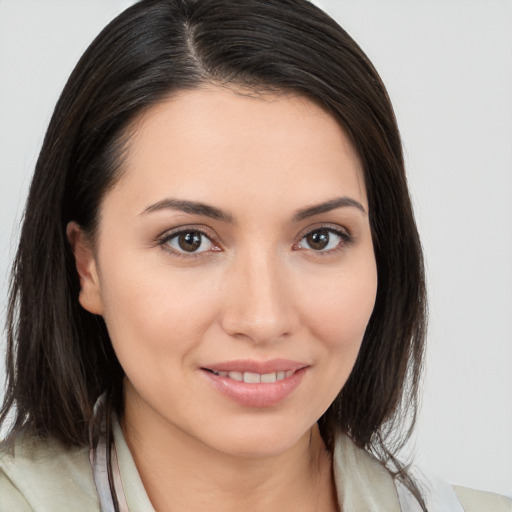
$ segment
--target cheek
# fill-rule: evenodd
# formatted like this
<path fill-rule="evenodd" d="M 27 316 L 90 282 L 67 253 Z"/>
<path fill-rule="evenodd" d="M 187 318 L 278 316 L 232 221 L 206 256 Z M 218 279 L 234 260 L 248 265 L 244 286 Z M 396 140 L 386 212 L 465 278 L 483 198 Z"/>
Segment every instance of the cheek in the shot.
<path fill-rule="evenodd" d="M 123 262 L 118 259 L 116 265 L 104 269 L 103 274 L 109 278 L 102 281 L 102 291 L 104 306 L 104 317 L 114 349 L 123 367 L 144 362 L 155 364 L 168 364 L 170 359 L 183 359 L 200 343 L 201 337 L 215 314 L 214 306 L 217 302 L 212 296 L 212 291 L 201 285 L 198 279 L 190 281 L 190 277 L 160 265 L 143 265 L 137 266 L 137 262 Z M 127 267 L 131 268 L 129 272 L 123 271 Z"/>
<path fill-rule="evenodd" d="M 324 409 L 330 405 L 344 386 L 355 364 L 366 328 L 374 307 L 377 287 L 377 278 L 374 260 L 370 259 L 368 263 L 359 269 L 352 267 L 350 272 L 343 272 L 323 283 L 322 287 L 315 288 L 315 292 L 310 295 L 307 310 L 310 318 L 305 322 L 310 326 L 311 333 L 314 338 L 321 341 L 322 359 L 326 362 L 322 369 L 323 378 L 317 392 L 324 391 L 326 399 Z"/>
<path fill-rule="evenodd" d="M 323 283 L 322 287 L 317 287 L 314 293 L 310 295 L 308 302 L 308 309 L 311 319 L 309 323 L 315 331 L 315 337 L 323 340 L 334 349 L 348 349 L 354 346 L 358 349 L 374 307 L 377 288 L 377 278 L 375 265 L 372 260 L 359 271 L 343 272 Z"/>

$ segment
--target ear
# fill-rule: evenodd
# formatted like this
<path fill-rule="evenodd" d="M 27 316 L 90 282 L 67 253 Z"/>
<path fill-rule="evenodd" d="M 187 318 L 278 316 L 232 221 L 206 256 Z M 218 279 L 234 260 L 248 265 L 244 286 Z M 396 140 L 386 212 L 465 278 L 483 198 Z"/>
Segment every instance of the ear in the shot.
<path fill-rule="evenodd" d="M 83 308 L 91 313 L 101 315 L 103 312 L 103 306 L 100 283 L 97 270 L 96 260 L 94 254 L 92 245 L 89 238 L 78 224 L 74 221 L 67 224 L 66 234 L 74 255 L 76 267 L 79 276 L 80 284 L 80 288 L 79 301 Z"/>

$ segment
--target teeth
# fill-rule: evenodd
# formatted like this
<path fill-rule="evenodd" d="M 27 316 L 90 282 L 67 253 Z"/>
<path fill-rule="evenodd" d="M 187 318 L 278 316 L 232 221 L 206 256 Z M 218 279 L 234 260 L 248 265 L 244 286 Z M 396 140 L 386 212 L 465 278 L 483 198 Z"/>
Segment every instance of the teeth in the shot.
<path fill-rule="evenodd" d="M 272 373 L 264 374 L 261 375 L 261 382 L 264 383 L 269 383 L 276 382 L 277 378 L 276 372 Z"/>
<path fill-rule="evenodd" d="M 290 370 L 286 371 L 279 371 L 265 374 L 261 374 L 252 372 L 238 372 L 234 371 L 230 372 L 222 371 L 213 371 L 214 374 L 223 377 L 227 377 L 233 380 L 241 382 L 252 383 L 272 383 L 291 377 L 295 372 L 295 370 Z"/>
<path fill-rule="evenodd" d="M 243 377 L 244 382 L 249 383 L 260 383 L 261 379 L 261 375 L 257 373 L 248 372 L 244 372 Z"/>

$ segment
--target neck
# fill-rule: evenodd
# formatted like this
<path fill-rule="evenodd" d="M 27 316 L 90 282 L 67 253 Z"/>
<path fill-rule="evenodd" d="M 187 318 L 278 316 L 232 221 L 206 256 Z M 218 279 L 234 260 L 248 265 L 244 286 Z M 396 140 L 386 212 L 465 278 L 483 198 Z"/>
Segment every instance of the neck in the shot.
<path fill-rule="evenodd" d="M 125 437 L 149 498 L 157 512 L 199 512 L 215 510 L 219 512 L 231 512 L 243 510 L 247 512 L 280 512 L 284 510 L 305 511 L 332 511 L 337 510 L 330 458 L 316 425 L 307 432 L 291 447 L 283 453 L 262 457 L 245 457 L 219 452 L 195 439 L 164 421 L 156 421 L 147 414 L 140 414 L 127 404 L 124 417 L 121 422 Z"/>

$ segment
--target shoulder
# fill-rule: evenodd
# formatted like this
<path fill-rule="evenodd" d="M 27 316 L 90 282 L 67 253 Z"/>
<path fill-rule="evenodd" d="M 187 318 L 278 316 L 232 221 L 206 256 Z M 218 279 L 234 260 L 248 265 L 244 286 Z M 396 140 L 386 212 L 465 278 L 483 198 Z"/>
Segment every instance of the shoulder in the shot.
<path fill-rule="evenodd" d="M 512 499 L 501 495 L 488 492 L 480 491 L 464 487 L 454 486 L 454 489 L 456 494 L 464 508 L 464 512 L 512 512 Z"/>
<path fill-rule="evenodd" d="M 400 505 L 393 477 L 381 463 L 366 451 L 356 446 L 351 439 L 344 435 L 339 435 L 336 439 L 333 455 L 333 471 L 337 494 L 339 503 L 343 503 L 343 511 L 387 512 L 400 512 Z"/>
<path fill-rule="evenodd" d="M 99 511 L 99 505 L 88 457 L 88 447 L 69 448 L 50 438 L 43 439 L 27 435 L 20 435 L 11 447 L 3 449 L 0 455 L 0 512 L 67 512 L 87 510 L 93 512 Z"/>
<path fill-rule="evenodd" d="M 20 492 L 10 480 L 8 476 L 0 469 L 0 512 L 6 512 L 10 511 L 15 512 L 30 512 L 33 510 L 30 505 Z"/>
<path fill-rule="evenodd" d="M 338 497 L 340 502 L 348 505 L 346 509 L 350 511 L 400 512 L 402 511 L 413 512 L 421 510 L 416 500 L 405 486 L 395 479 L 381 463 L 366 451 L 357 447 L 347 436 L 339 436 L 336 441 L 333 457 L 333 467 Z M 512 499 L 497 494 L 450 485 L 431 474 L 427 475 L 415 467 L 411 467 L 408 472 L 418 486 L 426 502 L 428 511 L 480 512 L 512 512 Z"/>
<path fill-rule="evenodd" d="M 464 512 L 512 512 L 512 500 L 503 496 L 487 492 L 461 487 L 453 486 L 440 479 L 436 476 L 432 474 L 427 475 L 422 471 L 417 468 L 413 468 L 412 472 L 412 476 L 419 486 L 429 511 Z M 420 511 L 420 507 L 408 505 L 412 502 L 410 494 L 398 485 L 397 486 L 401 503 L 407 505 L 402 510 Z"/>

